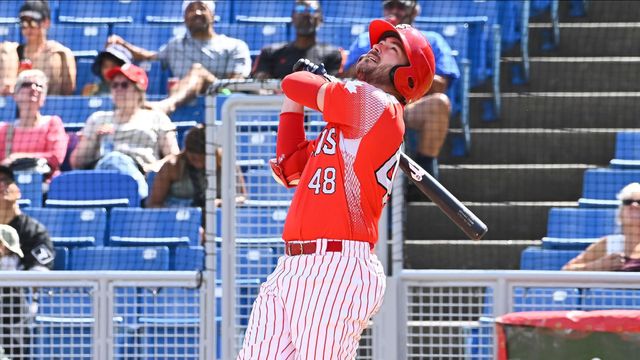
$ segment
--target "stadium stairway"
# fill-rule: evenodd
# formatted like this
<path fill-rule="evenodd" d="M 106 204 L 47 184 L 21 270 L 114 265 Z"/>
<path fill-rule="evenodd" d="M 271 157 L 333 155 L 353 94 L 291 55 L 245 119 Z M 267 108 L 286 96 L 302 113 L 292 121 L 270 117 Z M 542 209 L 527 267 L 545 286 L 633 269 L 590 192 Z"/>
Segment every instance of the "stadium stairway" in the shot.
<path fill-rule="evenodd" d="M 441 182 L 487 223 L 490 230 L 483 241 L 471 242 L 445 215 L 413 186 L 409 185 L 405 243 L 405 268 L 465 269 L 519 269 L 520 252 L 527 246 L 539 244 L 546 232 L 548 209 L 554 206 L 576 206 L 582 190 L 583 173 L 587 168 L 606 167 L 614 154 L 616 131 L 638 128 L 640 65 L 637 41 L 640 37 L 640 2 L 591 0 L 585 17 L 573 18 L 568 16 L 568 2 L 560 2 L 560 39 L 558 48 L 549 46 L 551 37 L 549 14 L 544 14 L 530 21 L 530 79 L 527 85 L 513 85 L 510 76 L 512 68 L 521 61 L 520 53 L 502 54 L 501 67 L 502 110 L 498 121 L 486 122 L 482 120 L 482 102 L 491 97 L 489 85 L 472 90 L 470 103 L 472 136 L 471 154 L 466 157 L 452 157 L 446 145 L 441 154 Z"/>

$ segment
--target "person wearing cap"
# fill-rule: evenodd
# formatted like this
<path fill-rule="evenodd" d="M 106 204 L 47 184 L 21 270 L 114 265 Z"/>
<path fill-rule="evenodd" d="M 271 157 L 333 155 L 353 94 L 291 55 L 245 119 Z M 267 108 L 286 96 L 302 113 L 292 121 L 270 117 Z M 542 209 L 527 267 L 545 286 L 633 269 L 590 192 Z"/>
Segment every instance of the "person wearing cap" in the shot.
<path fill-rule="evenodd" d="M 46 160 L 49 170 L 45 175 L 45 180 L 49 181 L 53 176 L 59 175 L 61 165 L 64 160 L 67 151 L 68 137 L 65 131 L 63 123 L 60 117 L 56 115 L 42 115 L 40 111 L 45 102 L 48 90 L 48 80 L 43 71 L 36 69 L 22 71 L 18 76 L 13 97 L 18 109 L 18 118 L 11 121 L 0 122 L 0 164 L 8 166 L 15 166 L 22 160 L 37 158 Z"/>
<path fill-rule="evenodd" d="M 296 187 L 285 222 L 282 237 L 285 243 L 285 255 L 279 259 L 274 271 L 262 285 L 253 306 L 242 348 L 237 359 L 354 359 L 362 332 L 382 304 L 386 283 L 383 267 L 374 252 L 378 236 L 378 225 L 384 206 L 388 202 L 398 165 L 404 134 L 403 107 L 423 97 L 431 86 L 436 66 L 432 50 L 426 38 L 416 29 L 408 25 L 395 26 L 383 20 L 373 20 L 369 26 L 371 50 L 357 63 L 356 80 L 341 82 L 327 73 L 322 66 L 301 58 L 294 66 L 294 72 L 284 78 L 281 85 L 284 97 L 279 120 L 275 158 L 270 163 L 274 179 L 287 188 Z M 304 121 L 305 107 L 321 112 L 327 124 L 315 140 L 306 140 Z"/>
<path fill-rule="evenodd" d="M 105 49 L 98 54 L 92 65 L 91 70 L 94 75 L 101 80 L 99 83 L 94 83 L 86 84 L 82 90 L 82 96 L 101 96 L 110 94 L 110 88 L 108 83 L 106 80 L 106 75 L 112 68 L 119 67 L 132 62 L 132 54 L 124 47 L 120 45 L 108 45 Z"/>
<path fill-rule="evenodd" d="M 322 22 L 322 14 L 320 3 L 315 0 L 291 0 L 295 3 L 292 12 L 291 21 L 295 29 L 296 37 L 294 41 L 289 43 L 278 43 L 269 45 L 263 48 L 255 62 L 252 77 L 258 79 L 281 79 L 291 73 L 291 69 L 298 59 L 305 58 L 317 64 L 323 63 L 328 73 L 335 76 L 341 71 L 343 59 L 342 52 L 338 47 L 329 44 L 316 42 L 316 33 Z"/>
<path fill-rule="evenodd" d="M 12 92 L 15 78 L 19 71 L 32 68 L 42 70 L 49 80 L 48 93 L 52 95 L 73 95 L 76 85 L 76 67 L 75 58 L 71 50 L 57 41 L 47 39 L 47 32 L 51 24 L 50 10 L 47 1 L 39 0 L 26 0 L 19 10 L 20 25 L 22 36 L 25 40 L 24 45 L 10 42 L 3 45 L 4 60 L 0 69 L 0 76 L 3 80 L 3 91 L 4 95 Z"/>
<path fill-rule="evenodd" d="M 126 64 L 109 71 L 105 76 L 110 85 L 111 94 L 115 109 L 111 111 L 98 111 L 89 116 L 82 131 L 80 140 L 70 157 L 71 166 L 75 169 L 96 168 L 94 169 L 116 170 L 130 175 L 137 181 L 141 198 L 148 197 L 148 187 L 145 177 L 149 171 L 158 171 L 168 156 L 180 152 L 176 135 L 176 128 L 167 115 L 159 111 L 145 108 L 145 93 L 148 87 L 148 77 L 143 69 L 133 64 Z"/>
<path fill-rule="evenodd" d="M 244 41 L 221 34 L 215 33 L 213 25 L 214 21 L 215 5 L 213 1 L 193 0 L 184 0 L 182 6 L 185 25 L 188 31 L 173 38 L 157 52 L 141 48 L 129 43 L 118 35 L 113 35 L 108 38 L 108 43 L 123 45 L 132 53 L 134 61 L 157 60 L 170 69 L 172 76 L 180 78 L 177 84 L 172 89 L 169 97 L 158 102 L 151 102 L 147 104 L 166 113 L 174 112 L 175 108 L 191 100 L 200 94 L 204 93 L 210 84 L 219 79 L 246 78 L 249 74 L 251 69 L 251 60 L 248 46 Z"/>
<path fill-rule="evenodd" d="M 408 127 L 418 132 L 418 142 L 414 160 L 434 177 L 439 178 L 438 163 L 437 159 L 446 139 L 449 127 L 451 108 L 450 100 L 446 93 L 451 83 L 460 77 L 460 71 L 450 46 L 441 34 L 431 31 L 422 31 L 432 46 L 436 61 L 436 72 L 433 85 L 429 93 L 422 99 L 410 105 L 405 108 L 405 120 Z M 415 19 L 420 13 L 420 6 L 416 0 L 382 0 L 384 18 L 395 24 L 413 24 Z M 368 33 L 361 33 L 351 46 L 345 65 L 345 77 L 353 77 L 358 59 L 368 51 L 369 42 Z"/>

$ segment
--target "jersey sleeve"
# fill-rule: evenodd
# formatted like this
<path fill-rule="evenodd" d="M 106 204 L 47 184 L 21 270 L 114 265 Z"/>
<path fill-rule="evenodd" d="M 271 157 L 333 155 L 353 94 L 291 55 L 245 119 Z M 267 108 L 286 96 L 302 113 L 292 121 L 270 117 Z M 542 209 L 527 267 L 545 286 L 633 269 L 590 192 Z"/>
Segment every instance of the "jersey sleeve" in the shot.
<path fill-rule="evenodd" d="M 378 89 L 366 83 L 354 80 L 343 83 L 331 83 L 326 87 L 324 101 L 323 114 L 325 121 L 336 124 L 341 126 L 346 135 L 350 138 L 358 138 L 364 136 L 375 124 L 389 103 L 389 95 Z"/>

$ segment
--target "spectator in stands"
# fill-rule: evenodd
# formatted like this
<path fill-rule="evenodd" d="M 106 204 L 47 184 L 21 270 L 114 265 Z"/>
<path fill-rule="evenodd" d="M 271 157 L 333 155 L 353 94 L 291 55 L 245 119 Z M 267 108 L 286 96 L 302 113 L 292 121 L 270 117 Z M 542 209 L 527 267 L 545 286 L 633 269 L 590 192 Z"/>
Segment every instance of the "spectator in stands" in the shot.
<path fill-rule="evenodd" d="M 624 187 L 617 196 L 621 203 L 618 210 L 618 222 L 621 228 L 622 235 L 606 235 L 591 245 L 582 253 L 564 265 L 563 270 L 602 271 L 627 271 L 632 270 L 639 271 L 640 253 L 640 183 L 634 182 Z"/>
<path fill-rule="evenodd" d="M 76 65 L 74 56 L 70 49 L 56 41 L 47 39 L 47 31 L 51 25 L 50 16 L 50 9 L 46 0 L 27 0 L 20 9 L 19 14 L 22 35 L 26 42 L 22 44 L 14 43 L 5 43 L 2 50 L 3 54 L 3 62 L 0 66 L 0 78 L 4 79 L 3 91 L 5 95 L 11 92 L 17 75 L 20 71 L 27 69 L 40 69 L 46 74 L 49 81 L 49 94 L 56 95 L 72 95 L 76 85 Z"/>
<path fill-rule="evenodd" d="M 290 43 L 279 43 L 270 45 L 262 49 L 260 54 L 255 63 L 252 76 L 257 79 L 265 79 L 274 78 L 281 79 L 292 72 L 292 68 L 298 59 L 305 58 L 316 64 L 323 63 L 328 73 L 335 76 L 341 71 L 342 61 L 342 50 L 332 45 L 316 42 L 316 32 L 322 21 L 322 14 L 319 2 L 315 0 L 295 0 L 295 4 L 292 14 L 292 23 L 296 32 L 296 39 Z"/>
<path fill-rule="evenodd" d="M 160 60 L 164 66 L 169 68 L 173 76 L 180 78 L 177 84 L 170 89 L 170 97 L 158 102 L 149 102 L 148 105 L 168 114 L 172 112 L 179 106 L 189 101 L 198 95 L 204 93 L 209 86 L 218 79 L 235 78 L 245 78 L 249 75 L 251 68 L 251 60 L 248 46 L 244 41 L 216 33 L 213 28 L 215 8 L 213 0 L 184 0 L 183 7 L 184 20 L 188 31 L 183 35 L 176 36 L 172 39 L 157 52 L 144 49 L 129 43 L 116 34 L 109 37 L 108 43 L 122 45 L 132 52 L 135 61 L 148 60 Z"/>
<path fill-rule="evenodd" d="M 168 207 L 195 206 L 205 208 L 205 192 L 207 184 L 205 169 L 205 128 L 201 124 L 190 129 L 185 136 L 185 148 L 179 155 L 171 155 L 155 177 L 150 195 L 147 201 L 147 207 Z M 237 185 L 237 202 L 242 203 L 246 198 L 246 190 L 241 170 L 238 168 L 236 181 Z M 216 148 L 216 166 L 217 174 L 221 175 L 221 166 L 222 148 Z M 217 176 L 218 184 L 215 205 L 220 207 L 221 201 L 221 177 Z"/>
<path fill-rule="evenodd" d="M 38 165 L 48 164 L 48 170 L 42 170 L 47 179 L 58 174 L 66 153 L 68 140 L 62 121 L 59 116 L 42 115 L 40 111 L 46 99 L 48 87 L 47 77 L 41 70 L 34 69 L 22 71 L 18 76 L 13 97 L 18 107 L 18 119 L 0 123 L 0 164 L 13 167 L 15 169 L 39 171 Z M 37 159 L 46 159 L 39 164 Z"/>
<path fill-rule="evenodd" d="M 407 126 L 418 131 L 419 135 L 417 153 L 414 159 L 434 177 L 438 178 L 438 164 L 437 159 L 446 138 L 449 126 L 449 118 L 451 111 L 450 101 L 446 93 L 452 81 L 460 77 L 460 72 L 449 45 L 440 34 L 430 31 L 422 31 L 431 45 L 436 61 L 436 74 L 431 88 L 425 97 L 406 106 L 404 116 Z M 382 0 L 384 18 L 394 24 L 413 24 L 414 20 L 420 13 L 420 6 L 416 0 Z M 359 35 L 349 49 L 349 55 L 345 64 L 345 77 L 355 77 L 355 65 L 359 60 L 370 48 L 368 34 L 366 32 Z"/>
<path fill-rule="evenodd" d="M 87 84 L 82 90 L 82 96 L 95 96 L 110 95 L 110 88 L 105 75 L 112 69 L 116 67 L 121 67 L 125 64 L 132 62 L 132 55 L 127 49 L 120 45 L 108 45 L 104 50 L 100 52 L 94 61 L 91 70 L 93 74 L 101 80 L 99 83 L 95 83 Z"/>
<path fill-rule="evenodd" d="M 20 190 L 15 181 L 15 176 L 12 170 L 5 166 L 0 166 L 0 270 L 12 270 L 45 271 L 52 269 L 55 255 L 51 240 L 46 229 L 41 223 L 22 213 L 17 202 L 21 195 Z M 0 293 L 2 306 L 0 310 L 2 314 L 2 340 L 1 345 L 11 358 L 28 358 L 30 341 L 27 321 L 29 313 L 25 300 L 24 288 L 12 287 L 3 287 Z"/>
<path fill-rule="evenodd" d="M 148 78 L 144 70 L 134 64 L 125 64 L 124 66 L 114 68 L 106 74 L 106 78 L 110 83 L 112 99 L 115 107 L 115 111 L 99 111 L 92 114 L 88 119 L 82 131 L 80 141 L 72 153 L 70 159 L 72 168 L 89 168 L 117 170 L 130 175 L 137 181 L 141 198 L 146 198 L 148 194 L 148 186 L 144 175 L 151 171 L 158 171 L 170 155 L 179 153 L 175 126 L 166 115 L 158 111 L 144 108 L 145 92 L 148 86 Z"/>

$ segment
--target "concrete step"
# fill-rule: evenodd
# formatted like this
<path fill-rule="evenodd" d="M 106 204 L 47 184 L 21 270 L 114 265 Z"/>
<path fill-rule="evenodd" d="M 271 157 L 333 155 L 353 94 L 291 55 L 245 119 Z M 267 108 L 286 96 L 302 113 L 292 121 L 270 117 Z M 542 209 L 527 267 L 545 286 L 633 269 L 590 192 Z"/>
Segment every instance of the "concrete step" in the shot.
<path fill-rule="evenodd" d="M 640 22 L 618 22 L 614 23 L 560 23 L 560 42 L 558 47 L 550 48 L 552 37 L 551 23 L 531 23 L 529 27 L 530 31 L 530 55 L 535 56 L 570 56 L 574 57 L 621 56 L 640 56 L 640 47 L 637 40 L 640 36 Z"/>
<path fill-rule="evenodd" d="M 546 233 L 548 211 L 551 207 L 568 206 L 577 206 L 577 202 L 511 202 L 489 203 L 464 203 L 467 207 L 477 215 L 488 227 L 489 231 L 485 236 L 485 240 L 522 240 L 541 239 Z M 405 239 L 410 240 L 458 240 L 467 239 L 466 235 L 435 205 L 429 202 L 409 202 L 407 206 Z M 522 191 L 528 191 L 532 189 L 523 186 Z"/>
<path fill-rule="evenodd" d="M 578 92 L 637 91 L 640 78 L 640 57 L 531 57 L 530 66 L 530 79 L 527 85 L 512 85 L 511 80 L 512 65 L 521 63 L 521 58 L 515 57 L 503 57 L 501 64 L 501 92 Z"/>
<path fill-rule="evenodd" d="M 407 240 L 404 244 L 404 262 L 405 268 L 412 269 L 457 269 L 514 270 L 520 268 L 520 254 L 527 246 L 537 246 L 541 245 L 541 240 L 482 240 L 478 241 L 470 240 Z"/>
<path fill-rule="evenodd" d="M 473 129 L 471 135 L 471 150 L 468 157 L 452 157 L 450 151 L 443 151 L 439 159 L 442 164 L 568 164 L 574 163 L 607 166 L 614 155 L 616 133 L 627 129 L 484 129 Z M 452 131 L 452 133 L 459 133 L 459 131 Z"/>
<path fill-rule="evenodd" d="M 590 0 L 585 2 L 587 3 L 587 8 L 586 17 L 568 17 L 569 1 L 560 1 L 560 22 L 636 22 L 640 21 L 640 2 L 632 0 Z"/>
<path fill-rule="evenodd" d="M 609 128 L 637 128 L 640 111 L 640 92 L 544 92 L 522 93 L 510 92 L 501 94 L 501 112 L 499 121 L 489 122 L 482 121 L 483 108 L 487 103 L 492 101 L 492 95 L 488 93 L 470 93 L 470 119 L 472 128 Z M 459 127 L 459 120 L 453 118 L 451 127 Z"/>
<path fill-rule="evenodd" d="M 583 176 L 586 169 L 596 167 L 591 165 L 573 164 L 539 165 L 528 164 L 518 165 L 495 165 L 440 165 L 440 182 L 455 196 L 461 201 L 476 202 L 533 201 L 577 201 L 582 193 Z M 413 185 L 408 188 L 407 198 L 411 201 L 425 201 L 426 197 Z"/>

